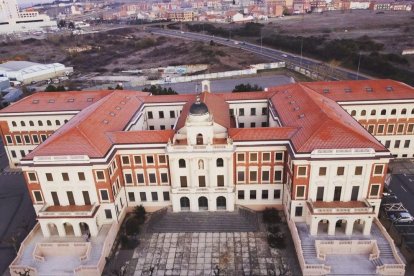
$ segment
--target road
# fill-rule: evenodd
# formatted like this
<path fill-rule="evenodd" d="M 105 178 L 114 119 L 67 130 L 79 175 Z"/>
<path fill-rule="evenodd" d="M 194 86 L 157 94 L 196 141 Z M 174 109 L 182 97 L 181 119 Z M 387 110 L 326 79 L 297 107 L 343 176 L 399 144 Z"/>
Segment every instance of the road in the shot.
<path fill-rule="evenodd" d="M 414 174 L 394 174 L 390 183 L 389 188 L 395 193 L 398 198 L 403 204 L 406 209 L 412 214 L 414 214 Z"/>
<path fill-rule="evenodd" d="M 329 65 L 324 63 L 310 58 L 298 56 L 290 53 L 246 42 L 223 38 L 199 33 L 185 32 L 180 31 L 156 28 L 146 28 L 146 30 L 154 34 L 200 41 L 208 42 L 213 41 L 216 43 L 245 50 L 261 56 L 268 57 L 270 61 L 285 61 L 288 66 L 297 66 L 316 73 L 323 71 L 324 75 L 329 79 L 333 80 L 346 79 L 350 80 L 365 79 L 369 79 L 370 77 L 350 70 Z"/>
<path fill-rule="evenodd" d="M 4 272 L 8 270 L 8 266 L 15 257 L 15 251 L 11 242 L 10 244 L 10 238 L 12 237 L 16 238 L 19 244 L 23 240 L 35 224 L 35 214 L 31 200 L 29 196 L 23 176 L 20 172 L 7 172 L 3 170 L 7 164 L 7 158 L 4 149 L 3 144 L 0 142 L 0 217 L 0 275 L 3 275 Z"/>

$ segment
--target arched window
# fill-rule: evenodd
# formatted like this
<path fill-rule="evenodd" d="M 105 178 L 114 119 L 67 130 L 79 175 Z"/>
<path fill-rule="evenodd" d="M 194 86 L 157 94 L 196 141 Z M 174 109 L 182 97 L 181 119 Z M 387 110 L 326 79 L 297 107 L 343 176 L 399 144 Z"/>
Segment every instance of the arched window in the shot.
<path fill-rule="evenodd" d="M 411 114 L 414 114 L 414 107 L 411 112 Z"/>
<path fill-rule="evenodd" d="M 382 109 L 384 110 L 381 110 L 381 115 L 386 115 L 386 109 Z"/>
<path fill-rule="evenodd" d="M 16 127 L 17 125 L 15 121 L 12 121 L 12 126 Z"/>
<path fill-rule="evenodd" d="M 23 126 L 25 126 L 25 122 L 23 121 L 20 122 L 21 126 L 25 127 Z"/>
<path fill-rule="evenodd" d="M 55 120 L 55 123 L 58 127 L 60 125 L 60 121 L 59 120 Z"/>
<path fill-rule="evenodd" d="M 43 126 L 43 122 L 40 120 L 39 119 L 38 124 L 39 126 Z"/>
<path fill-rule="evenodd" d="M 376 115 L 376 110 L 374 109 L 375 110 L 371 110 L 371 115 Z"/>
<path fill-rule="evenodd" d="M 356 110 L 352 110 L 351 112 L 351 116 L 356 116 Z"/>
<path fill-rule="evenodd" d="M 201 145 L 205 144 L 203 142 L 203 135 L 199 133 L 199 135 L 198 133 L 196 139 L 196 143 L 197 145 Z"/>
<path fill-rule="evenodd" d="M 53 125 L 52 124 L 50 120 L 47 120 L 47 125 L 49 126 Z"/>
<path fill-rule="evenodd" d="M 29 121 L 29 125 L 32 126 L 34 126 L 34 122 L 33 121 Z"/>
<path fill-rule="evenodd" d="M 180 206 L 182 211 L 186 211 L 190 210 L 190 201 L 188 197 L 184 197 L 180 198 Z"/>
<path fill-rule="evenodd" d="M 183 159 L 179 159 L 179 168 L 185 168 L 186 166 L 186 161 Z"/>
<path fill-rule="evenodd" d="M 401 110 L 401 114 L 403 115 L 407 114 L 407 110 L 405 108 Z"/>
<path fill-rule="evenodd" d="M 366 114 L 366 110 L 362 110 L 361 112 L 361 116 L 365 116 Z"/>
<path fill-rule="evenodd" d="M 392 109 L 391 111 L 391 115 L 396 115 L 396 109 Z"/>
<path fill-rule="evenodd" d="M 216 161 L 216 166 L 219 167 L 223 167 L 224 166 L 224 162 L 222 158 L 218 158 Z"/>
<path fill-rule="evenodd" d="M 65 125 L 68 121 L 69 120 L 64 120 Z"/>

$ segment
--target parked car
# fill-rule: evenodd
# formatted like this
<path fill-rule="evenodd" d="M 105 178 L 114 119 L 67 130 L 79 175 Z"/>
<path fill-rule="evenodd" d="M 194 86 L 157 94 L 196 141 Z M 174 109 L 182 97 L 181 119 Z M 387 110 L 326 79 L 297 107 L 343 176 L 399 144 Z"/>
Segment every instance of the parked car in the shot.
<path fill-rule="evenodd" d="M 406 212 L 395 212 L 397 213 L 390 214 L 389 218 L 394 222 L 392 223 L 412 223 L 414 222 L 414 218 L 410 213 Z"/>

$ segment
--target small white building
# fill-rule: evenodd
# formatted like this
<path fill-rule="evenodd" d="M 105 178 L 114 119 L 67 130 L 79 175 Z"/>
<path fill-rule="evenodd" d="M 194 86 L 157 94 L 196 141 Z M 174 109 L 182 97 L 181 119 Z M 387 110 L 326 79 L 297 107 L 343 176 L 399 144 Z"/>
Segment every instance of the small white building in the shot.
<path fill-rule="evenodd" d="M 65 65 L 58 63 L 47 64 L 43 64 L 26 61 L 10 61 L 0 64 L 0 77 L 6 77 L 12 81 L 17 81 L 21 82 L 25 84 L 29 83 L 33 81 L 40 81 L 45 80 L 56 77 L 66 75 L 73 72 L 73 67 L 65 67 Z"/>

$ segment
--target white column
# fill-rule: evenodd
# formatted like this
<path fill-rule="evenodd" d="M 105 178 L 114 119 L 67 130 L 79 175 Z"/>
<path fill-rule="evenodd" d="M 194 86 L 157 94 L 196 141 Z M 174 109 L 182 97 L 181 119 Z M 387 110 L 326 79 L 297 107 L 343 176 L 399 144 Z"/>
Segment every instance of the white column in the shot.
<path fill-rule="evenodd" d="M 76 224 L 72 224 L 74 232 L 74 235 L 78 237 L 82 236 L 82 235 L 79 223 L 74 223 Z"/>
<path fill-rule="evenodd" d="M 42 224 L 41 222 L 40 226 L 42 231 L 43 236 L 46 237 L 50 237 L 51 235 L 49 230 L 47 222 L 46 224 Z"/>
<path fill-rule="evenodd" d="M 98 235 L 98 228 L 96 224 L 96 222 L 92 221 L 91 220 L 88 224 L 90 233 L 92 237 L 93 236 L 94 237 Z"/>
<path fill-rule="evenodd" d="M 336 220 L 329 220 L 328 235 L 335 235 Z"/>
<path fill-rule="evenodd" d="M 317 235 L 319 221 L 312 218 L 310 224 L 310 235 Z"/>
<path fill-rule="evenodd" d="M 234 197 L 234 193 L 227 193 L 227 210 L 232 212 L 233 211 L 234 211 L 235 204 Z"/>
<path fill-rule="evenodd" d="M 345 235 L 352 235 L 354 223 L 354 220 L 347 220 L 346 224 Z"/>
<path fill-rule="evenodd" d="M 370 219 L 371 218 L 367 218 L 365 221 L 363 231 L 363 235 L 370 235 L 372 223 L 372 218 Z"/>
<path fill-rule="evenodd" d="M 231 160 L 231 157 L 227 157 L 226 160 L 227 172 L 227 176 L 225 176 L 227 185 L 225 183 L 225 186 L 233 187 L 234 186 L 233 183 L 233 168 Z"/>
<path fill-rule="evenodd" d="M 66 231 L 65 231 L 63 223 L 57 223 L 56 225 L 58 232 L 59 236 L 61 237 L 65 237 L 66 235 Z"/>
<path fill-rule="evenodd" d="M 187 178 L 188 182 L 187 184 L 189 188 L 196 187 L 198 186 L 196 185 L 194 185 L 193 180 L 193 176 L 192 178 L 193 173 L 192 166 L 193 168 L 193 163 L 192 165 L 193 159 L 189 158 L 188 161 Z"/>
<path fill-rule="evenodd" d="M 176 165 L 177 159 L 175 158 L 170 158 L 169 156 L 169 174 L 171 182 L 170 185 L 173 188 L 175 188 L 177 183 L 176 175 L 175 171 L 176 169 Z"/>
<path fill-rule="evenodd" d="M 207 157 L 207 163 L 206 172 L 208 176 L 209 180 L 208 178 L 209 184 L 205 186 L 209 187 L 215 187 L 214 183 L 215 183 L 214 177 L 215 173 L 215 168 L 214 170 L 215 163 L 214 165 L 215 161 L 213 158 L 209 157 L 208 159 Z"/>

